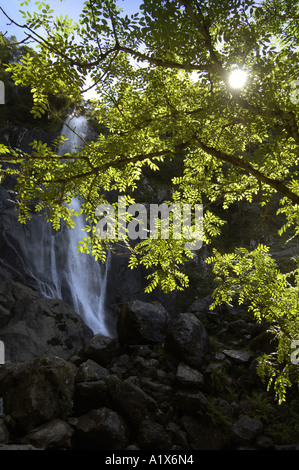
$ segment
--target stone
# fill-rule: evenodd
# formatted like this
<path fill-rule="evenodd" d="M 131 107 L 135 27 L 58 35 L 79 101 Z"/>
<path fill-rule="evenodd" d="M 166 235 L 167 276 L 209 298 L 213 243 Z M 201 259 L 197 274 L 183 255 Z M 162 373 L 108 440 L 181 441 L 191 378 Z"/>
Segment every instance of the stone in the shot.
<path fill-rule="evenodd" d="M 37 448 L 40 448 L 52 450 L 66 450 L 71 448 L 72 442 L 72 436 L 74 431 L 72 427 L 66 422 L 59 419 L 55 419 L 40 426 L 34 429 L 24 437 L 21 441 L 24 444 L 30 444 Z"/>
<path fill-rule="evenodd" d="M 147 420 L 143 420 L 138 428 L 138 442 L 141 448 L 145 450 L 149 450 L 153 449 L 158 450 L 171 450 L 171 438 L 170 434 L 166 431 L 164 427 L 158 423 Z"/>
<path fill-rule="evenodd" d="M 235 440 L 239 441 L 241 443 L 248 443 L 253 442 L 256 437 L 262 432 L 263 427 L 261 421 L 250 417 L 246 415 L 240 415 L 237 421 L 233 424 L 232 429 L 232 434 Z"/>
<path fill-rule="evenodd" d="M 115 338 L 111 338 L 101 334 L 96 334 L 86 345 L 84 349 L 84 355 L 86 359 L 91 359 L 97 363 L 101 365 L 106 366 L 110 364 L 114 358 L 120 354 L 120 346 L 118 340 Z"/>
<path fill-rule="evenodd" d="M 199 313 L 197 312 L 204 314 L 208 312 L 209 312 L 209 308 L 213 301 L 214 300 L 210 297 L 206 297 L 201 299 L 196 299 L 191 305 L 188 310 L 192 313 Z"/>
<path fill-rule="evenodd" d="M 117 323 L 117 331 L 119 339 L 123 344 L 132 345 L 140 345 L 150 343 L 157 343 L 162 341 L 165 339 L 170 322 L 170 316 L 163 306 L 159 302 L 152 303 L 135 300 L 125 304 L 120 315 L 119 315 Z"/>
<path fill-rule="evenodd" d="M 108 388 L 107 384 L 104 379 L 93 382 L 81 382 L 75 385 L 74 402 L 74 409 L 77 414 L 84 414 L 94 409 L 104 407 L 111 407 L 111 398 L 108 392 Z"/>
<path fill-rule="evenodd" d="M 7 443 L 5 442 L 9 441 L 9 432 L 6 426 L 3 418 L 0 418 L 0 443 Z"/>
<path fill-rule="evenodd" d="M 88 359 L 88 360 L 81 364 L 80 364 L 75 380 L 77 382 L 89 382 L 96 381 L 108 375 L 109 371 L 105 368 L 101 366 L 91 359 Z"/>
<path fill-rule="evenodd" d="M 207 402 L 205 397 L 203 393 L 199 391 L 194 392 L 187 390 L 180 390 L 175 393 L 174 397 L 174 401 L 176 408 L 183 412 L 193 414 L 197 414 L 206 411 L 207 407 Z"/>
<path fill-rule="evenodd" d="M 197 417 L 186 414 L 182 416 L 181 420 L 181 424 L 183 428 L 186 432 L 189 445 L 188 449 L 201 450 L 221 450 L 225 449 L 225 443 L 224 441 L 225 437 L 221 431 L 216 428 L 209 422 L 207 420 L 199 419 Z"/>
<path fill-rule="evenodd" d="M 15 433 L 25 433 L 42 424 L 55 418 L 59 418 L 64 419 L 72 412 L 74 387 L 75 367 L 71 364 L 64 360 L 54 356 L 48 355 L 39 357 L 28 363 L 14 364 L 2 366 L 0 370 L 0 393 L 3 398 L 5 413 L 10 416 L 10 426 L 9 430 Z"/>
<path fill-rule="evenodd" d="M 176 380 L 181 384 L 187 386 L 192 386 L 199 387 L 203 386 L 204 382 L 204 378 L 202 373 L 186 364 L 184 362 L 180 362 L 178 365 L 176 375 Z"/>
<path fill-rule="evenodd" d="M 29 361 L 44 354 L 51 354 L 66 359 L 82 349 L 86 343 L 93 335 L 92 331 L 86 326 L 80 316 L 71 309 L 67 304 L 60 300 L 43 298 L 38 292 L 17 282 L 7 281 L 0 281 L 0 337 L 5 345 L 5 362 L 18 362 Z"/>
<path fill-rule="evenodd" d="M 104 407 L 102 408 L 93 410 L 86 414 L 79 417 L 75 426 L 75 437 L 76 447 L 81 450 L 124 450 L 128 444 L 128 440 L 127 435 L 128 433 L 126 425 L 122 417 L 116 412 L 110 409 Z"/>
<path fill-rule="evenodd" d="M 45 449 L 43 449 L 37 448 L 31 445 L 21 444 L 0 444 L 0 452 L 1 450 L 12 451 L 40 451 Z"/>
<path fill-rule="evenodd" d="M 253 353 L 249 351 L 238 350 L 234 350 L 230 349 L 231 350 L 223 350 L 223 353 L 228 357 L 231 359 L 232 359 L 237 363 L 241 363 L 245 364 L 249 362 L 253 357 Z"/>
<path fill-rule="evenodd" d="M 173 388 L 170 386 L 150 379 L 146 377 L 143 377 L 140 381 L 141 386 L 143 391 L 147 393 L 152 397 L 158 402 L 162 402 L 167 401 L 172 397 L 173 393 Z"/>
<path fill-rule="evenodd" d="M 157 402 L 140 388 L 140 387 L 129 380 L 121 380 L 116 377 L 111 375 L 106 380 L 108 387 L 108 393 L 110 394 L 114 408 L 118 411 L 132 424 L 137 425 L 144 419 L 154 418 L 157 408 Z"/>
<path fill-rule="evenodd" d="M 272 449 L 274 448 L 274 444 L 272 438 L 268 436 L 264 435 L 259 435 L 256 440 L 256 445 L 259 449 L 266 450 Z"/>
<path fill-rule="evenodd" d="M 202 322 L 192 313 L 181 313 L 175 318 L 171 324 L 169 334 L 167 339 L 168 347 L 172 350 L 174 354 L 178 356 L 182 359 L 189 365 L 196 368 L 202 364 L 204 358 L 208 351 L 209 345 L 209 341 L 207 332 Z"/>

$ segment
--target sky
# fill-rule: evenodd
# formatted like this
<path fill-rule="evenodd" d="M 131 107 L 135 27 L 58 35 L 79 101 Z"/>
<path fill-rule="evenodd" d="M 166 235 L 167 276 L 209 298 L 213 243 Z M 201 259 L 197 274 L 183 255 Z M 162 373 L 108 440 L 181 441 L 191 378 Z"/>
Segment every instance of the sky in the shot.
<path fill-rule="evenodd" d="M 46 3 L 54 10 L 54 16 L 62 14 L 67 15 L 75 21 L 78 21 L 85 0 L 42 0 Z M 0 5 L 3 9 L 13 20 L 23 24 L 22 14 L 18 11 L 20 10 L 33 12 L 37 7 L 35 4 L 36 0 L 31 0 L 28 6 L 21 6 L 24 0 L 2 0 Z M 21 29 L 13 25 L 9 25 L 9 21 L 0 10 L 0 30 L 5 33 L 7 30 L 7 36 L 16 35 L 18 40 L 25 38 Z M 117 0 L 118 5 L 123 9 L 126 14 L 130 15 L 137 12 L 140 4 L 142 0 Z"/>
<path fill-rule="evenodd" d="M 53 16 L 67 15 L 75 21 L 78 21 L 84 4 L 85 0 L 42 0 L 46 3 L 54 10 Z M 19 10 L 28 11 L 31 13 L 38 10 L 36 3 L 36 0 L 31 0 L 28 5 L 21 6 L 24 0 L 1 0 L 1 6 L 8 16 L 20 25 L 24 25 L 24 19 Z M 0 9 L 0 31 L 8 37 L 15 35 L 18 41 L 20 41 L 26 37 L 22 29 L 10 22 Z M 118 5 L 122 8 L 124 13 L 130 15 L 138 11 L 141 0 L 117 0 Z M 86 100 L 87 99 L 96 97 L 93 89 L 83 95 Z M 88 81 L 85 88 L 87 88 L 92 84 Z M 27 43 L 32 47 L 35 45 Z"/>

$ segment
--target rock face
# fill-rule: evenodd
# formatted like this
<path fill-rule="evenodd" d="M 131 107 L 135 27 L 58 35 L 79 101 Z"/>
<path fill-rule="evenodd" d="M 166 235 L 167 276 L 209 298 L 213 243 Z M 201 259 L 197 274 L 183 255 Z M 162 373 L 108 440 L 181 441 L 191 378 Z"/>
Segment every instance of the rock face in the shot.
<path fill-rule="evenodd" d="M 75 313 L 70 307 L 61 300 L 47 299 L 40 296 L 38 292 L 17 282 L 8 281 L 0 281 L 0 339 L 5 343 L 5 361 L 27 361 L 44 354 L 51 353 L 65 359 L 79 351 L 93 335 L 92 331 L 84 324 L 80 316 Z"/>
<path fill-rule="evenodd" d="M 136 301 L 129 302 L 125 305 L 117 321 L 117 331 L 120 341 L 126 344 L 143 344 L 159 342 L 165 339 L 168 328 L 170 324 L 170 318 L 168 313 L 162 305 L 158 303 L 151 303 L 134 300 Z"/>

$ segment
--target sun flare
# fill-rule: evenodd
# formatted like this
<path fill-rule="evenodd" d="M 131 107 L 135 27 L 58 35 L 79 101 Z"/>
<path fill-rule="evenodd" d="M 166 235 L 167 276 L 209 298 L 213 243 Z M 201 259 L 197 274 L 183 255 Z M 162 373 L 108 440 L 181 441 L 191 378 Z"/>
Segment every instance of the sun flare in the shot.
<path fill-rule="evenodd" d="M 233 71 L 232 71 L 229 77 L 229 83 L 232 88 L 242 88 L 245 84 L 247 80 L 247 73 L 244 71 L 240 69 L 238 69 Z"/>

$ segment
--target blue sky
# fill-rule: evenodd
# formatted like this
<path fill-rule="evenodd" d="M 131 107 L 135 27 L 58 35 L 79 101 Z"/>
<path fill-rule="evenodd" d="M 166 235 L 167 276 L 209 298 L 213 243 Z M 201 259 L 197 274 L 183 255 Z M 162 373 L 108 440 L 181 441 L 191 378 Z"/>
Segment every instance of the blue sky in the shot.
<path fill-rule="evenodd" d="M 78 20 L 85 0 L 42 0 L 46 3 L 49 4 L 54 11 L 54 16 L 62 14 L 67 15 L 75 21 Z M 23 0 L 1 0 L 1 6 L 6 13 L 15 21 L 23 25 L 23 20 L 22 16 L 19 12 L 20 9 L 26 11 L 34 12 L 38 5 L 34 5 L 36 0 L 31 0 L 28 6 L 20 6 Z M 7 30 L 7 36 L 15 35 L 18 40 L 22 40 L 24 36 L 21 29 L 13 25 L 9 25 L 9 21 L 0 10 L 0 29 L 4 34 Z M 141 0 L 117 0 L 120 7 L 123 9 L 125 13 L 129 15 L 137 12 Z"/>
<path fill-rule="evenodd" d="M 85 0 L 42 0 L 46 3 L 54 10 L 54 16 L 67 15 L 75 21 L 78 21 L 84 4 Z M 31 13 L 39 10 L 36 4 L 36 0 L 31 0 L 28 6 L 21 6 L 22 0 L 2 0 L 0 5 L 9 17 L 21 25 L 25 23 L 22 15 L 18 10 L 28 11 Z M 0 31 L 8 37 L 14 35 L 19 42 L 26 37 L 22 29 L 10 23 L 0 9 Z M 124 13 L 130 15 L 138 11 L 141 0 L 117 0 L 118 4 L 122 8 Z M 89 92 L 84 94 L 85 99 L 97 97 L 97 96 L 92 88 Z M 87 78 L 86 87 L 87 88 L 92 84 Z M 27 43 L 33 48 L 34 44 Z"/>

